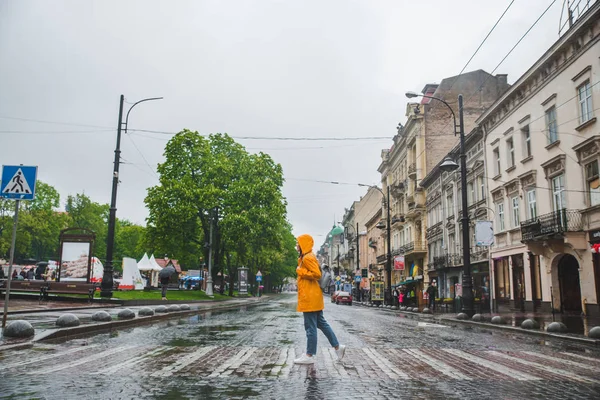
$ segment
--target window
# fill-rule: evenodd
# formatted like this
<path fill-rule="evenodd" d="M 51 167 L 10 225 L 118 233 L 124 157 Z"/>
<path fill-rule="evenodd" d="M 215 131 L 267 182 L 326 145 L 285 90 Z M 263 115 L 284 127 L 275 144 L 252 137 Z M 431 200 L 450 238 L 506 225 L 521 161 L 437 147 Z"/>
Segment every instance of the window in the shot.
<path fill-rule="evenodd" d="M 473 182 L 471 182 L 467 184 L 467 195 L 468 205 L 470 205 L 474 203 L 475 199 L 474 185 Z"/>
<path fill-rule="evenodd" d="M 537 218 L 536 194 L 536 193 L 534 189 L 530 189 L 527 193 L 527 216 L 529 219 L 533 219 Z"/>
<path fill-rule="evenodd" d="M 545 115 L 546 123 L 546 127 L 548 139 L 549 144 L 556 142 L 558 139 L 558 135 L 556 115 L 556 107 L 552 107 L 546 111 Z"/>
<path fill-rule="evenodd" d="M 593 110 L 592 105 L 592 99 L 590 82 L 588 81 L 578 87 L 578 95 L 580 111 L 580 122 L 583 123 L 591 119 Z"/>
<path fill-rule="evenodd" d="M 520 223 L 519 208 L 519 196 L 514 196 L 516 197 L 512 197 L 511 201 L 512 209 L 512 216 L 511 220 L 512 226 L 513 228 L 518 227 Z"/>
<path fill-rule="evenodd" d="M 526 158 L 531 156 L 532 155 L 531 148 L 531 136 L 529 126 L 527 126 L 521 129 L 523 140 L 523 158 Z"/>
<path fill-rule="evenodd" d="M 514 144 L 513 139 L 511 138 L 506 141 L 507 145 L 507 154 L 508 166 L 509 168 L 514 166 L 515 164 Z"/>
<path fill-rule="evenodd" d="M 446 197 L 446 201 L 447 213 L 449 216 L 454 215 L 454 206 L 453 195 L 451 194 Z"/>
<path fill-rule="evenodd" d="M 501 171 L 501 166 L 500 157 L 499 148 L 495 148 L 493 151 L 493 155 L 495 168 L 495 176 L 500 175 Z"/>
<path fill-rule="evenodd" d="M 497 224 L 499 229 L 498 232 L 501 232 L 505 230 L 504 221 L 504 204 L 502 203 L 497 203 L 496 206 L 496 210 Z"/>
<path fill-rule="evenodd" d="M 449 254 L 453 254 L 455 250 L 455 235 L 453 234 L 449 234 L 448 237 L 448 247 L 447 251 Z"/>
<path fill-rule="evenodd" d="M 554 211 L 558 211 L 566 207 L 566 202 L 564 188 L 564 175 L 560 174 L 562 175 L 557 176 L 552 179 L 553 203 Z"/>
<path fill-rule="evenodd" d="M 484 178 L 485 177 L 481 176 L 477 178 L 479 193 L 478 197 L 479 201 L 483 200 L 486 198 L 485 187 Z"/>
<path fill-rule="evenodd" d="M 590 163 L 585 166 L 586 179 L 587 183 L 588 193 L 589 206 L 595 206 L 600 204 L 600 187 L 599 168 L 597 160 Z"/>

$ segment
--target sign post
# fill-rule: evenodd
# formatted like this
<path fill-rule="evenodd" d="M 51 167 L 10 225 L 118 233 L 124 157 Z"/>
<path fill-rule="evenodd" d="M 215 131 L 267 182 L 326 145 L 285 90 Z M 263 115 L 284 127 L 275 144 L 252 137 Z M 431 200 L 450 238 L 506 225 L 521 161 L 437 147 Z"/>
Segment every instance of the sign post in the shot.
<path fill-rule="evenodd" d="M 258 296 L 259 297 L 261 297 L 261 288 L 262 278 L 262 274 L 259 270 L 256 275 L 257 288 Z"/>
<path fill-rule="evenodd" d="M 12 237 L 9 262 L 9 266 L 2 322 L 2 330 L 5 331 L 7 317 L 14 258 L 20 200 L 34 200 L 37 171 L 37 166 L 21 166 L 3 166 L 2 177 L 0 184 L 0 197 L 15 200 L 15 209 L 13 223 Z"/>

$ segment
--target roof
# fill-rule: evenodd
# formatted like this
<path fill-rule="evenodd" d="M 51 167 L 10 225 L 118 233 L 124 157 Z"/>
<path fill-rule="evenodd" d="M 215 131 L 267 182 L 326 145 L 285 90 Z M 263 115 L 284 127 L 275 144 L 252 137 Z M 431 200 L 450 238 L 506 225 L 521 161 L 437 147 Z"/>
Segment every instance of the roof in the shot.
<path fill-rule="evenodd" d="M 181 268 L 178 262 L 178 260 L 166 258 L 159 258 L 155 261 L 163 268 L 169 265 L 169 264 L 173 265 L 173 266 L 177 272 L 181 272 Z"/>

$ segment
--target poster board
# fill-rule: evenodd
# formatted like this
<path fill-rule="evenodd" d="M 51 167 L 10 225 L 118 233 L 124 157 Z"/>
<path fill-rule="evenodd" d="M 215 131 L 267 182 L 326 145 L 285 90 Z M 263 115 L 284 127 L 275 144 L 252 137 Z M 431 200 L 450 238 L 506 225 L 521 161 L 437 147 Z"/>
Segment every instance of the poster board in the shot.
<path fill-rule="evenodd" d="M 68 228 L 60 232 L 60 246 L 59 269 L 57 276 L 57 281 L 76 281 L 90 283 L 91 274 L 93 246 L 96 234 L 92 231 L 84 228 Z"/>
<path fill-rule="evenodd" d="M 384 283 L 380 281 L 375 281 L 371 283 L 372 292 L 371 290 L 371 300 L 374 301 L 383 301 L 384 299 Z"/>

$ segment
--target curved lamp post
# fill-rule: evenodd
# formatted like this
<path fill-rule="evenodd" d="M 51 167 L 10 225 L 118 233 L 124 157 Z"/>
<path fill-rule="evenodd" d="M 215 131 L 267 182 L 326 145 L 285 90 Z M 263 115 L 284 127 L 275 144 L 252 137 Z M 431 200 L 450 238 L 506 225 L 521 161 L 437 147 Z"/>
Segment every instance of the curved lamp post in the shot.
<path fill-rule="evenodd" d="M 467 192 L 467 178 L 466 163 L 465 140 L 463 110 L 463 98 L 462 94 L 458 94 L 459 125 L 456 122 L 456 116 L 450 105 L 442 99 L 436 97 L 420 94 L 413 92 L 406 92 L 406 98 L 423 97 L 439 101 L 446 105 L 452 114 L 454 122 L 454 133 L 460 135 L 460 160 L 461 176 L 462 198 L 462 216 L 461 220 L 462 224 L 463 259 L 464 261 L 462 282 L 463 298 L 462 312 L 467 314 L 470 318 L 474 313 L 474 305 L 473 286 L 471 274 L 470 255 L 470 246 L 469 223 Z M 440 169 L 444 172 L 451 172 L 456 170 L 459 166 L 451 157 L 447 156 L 440 165 Z"/>
<path fill-rule="evenodd" d="M 119 178 L 121 132 L 124 125 L 125 132 L 127 132 L 129 114 L 134 107 L 142 102 L 162 99 L 162 97 L 147 98 L 134 103 L 127 112 L 125 124 L 122 120 L 124 99 L 124 95 L 120 95 L 120 104 L 118 120 L 117 141 L 115 151 L 111 201 L 109 212 L 106 258 L 103 272 L 103 276 L 101 286 L 101 297 L 112 298 L 113 278 L 113 253 L 116 218 L 116 207 L 117 193 Z"/>

